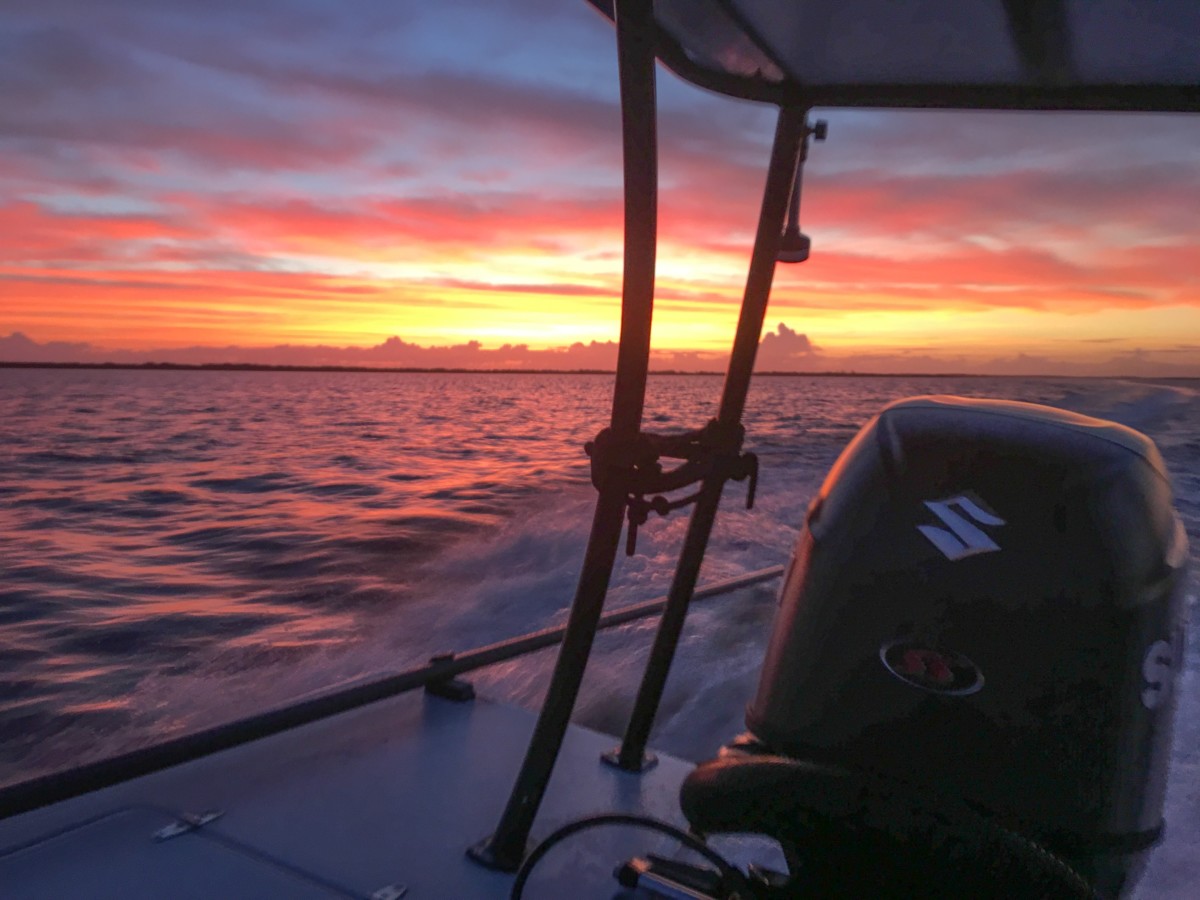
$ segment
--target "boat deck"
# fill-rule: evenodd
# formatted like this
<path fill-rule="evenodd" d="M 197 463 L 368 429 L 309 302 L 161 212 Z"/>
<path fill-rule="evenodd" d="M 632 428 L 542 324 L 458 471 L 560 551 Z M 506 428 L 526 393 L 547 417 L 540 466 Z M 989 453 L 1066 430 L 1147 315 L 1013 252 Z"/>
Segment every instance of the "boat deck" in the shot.
<path fill-rule="evenodd" d="M 0 895 L 6 898 L 254 897 L 461 900 L 507 897 L 513 876 L 484 869 L 466 858 L 464 850 L 494 829 L 532 732 L 533 713 L 480 699 L 461 704 L 413 692 L 0 822 Z M 568 822 L 600 812 L 639 813 L 679 824 L 678 786 L 692 764 L 665 756 L 646 774 L 623 773 L 599 762 L 600 753 L 614 747 L 614 737 L 571 727 L 533 834 L 535 839 Z M 604 827 L 568 841 L 547 856 L 526 890 L 527 898 L 621 896 L 611 871 L 623 859 L 648 852 L 673 856 L 677 844 L 640 829 Z M 213 821 L 165 839 L 156 836 L 188 815 L 220 810 Z"/>

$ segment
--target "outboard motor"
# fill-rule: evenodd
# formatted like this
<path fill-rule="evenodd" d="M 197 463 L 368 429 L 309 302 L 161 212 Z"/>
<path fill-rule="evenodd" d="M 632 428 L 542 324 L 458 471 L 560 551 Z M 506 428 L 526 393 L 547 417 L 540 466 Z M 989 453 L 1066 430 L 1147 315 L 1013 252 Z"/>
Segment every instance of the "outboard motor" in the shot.
<path fill-rule="evenodd" d="M 1115 897 L 1132 884 L 1144 855 L 1160 835 L 1177 677 L 1182 660 L 1184 567 L 1188 548 L 1161 458 L 1149 438 L 1120 425 L 1033 404 L 921 396 L 890 405 L 865 427 L 838 459 L 811 507 L 786 579 L 757 695 L 747 713 L 748 734 L 687 778 L 681 796 L 684 812 L 697 832 L 763 832 L 782 842 L 792 873 L 769 896 Z"/>

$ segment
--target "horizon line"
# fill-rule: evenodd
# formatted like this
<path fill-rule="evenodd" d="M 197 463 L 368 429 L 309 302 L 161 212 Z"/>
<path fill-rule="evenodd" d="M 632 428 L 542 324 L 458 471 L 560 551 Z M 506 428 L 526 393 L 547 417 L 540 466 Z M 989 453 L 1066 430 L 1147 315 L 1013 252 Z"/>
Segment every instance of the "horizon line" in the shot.
<path fill-rule="evenodd" d="M 616 375 L 616 369 L 566 369 L 372 366 L 234 363 L 108 362 L 41 362 L 0 360 L 0 368 L 47 369 L 190 371 L 344 372 L 357 373 L 432 374 Z M 791 371 L 786 370 L 768 370 L 753 373 L 755 377 L 809 377 L 975 378 L 1026 379 L 1050 378 L 1084 380 L 1186 381 L 1200 380 L 1200 374 L 1148 376 L 1128 374 L 1072 374 L 1038 373 L 1029 374 L 952 372 L 872 372 L 852 370 Z M 648 369 L 648 375 L 718 376 L 726 373 L 719 370 Z"/>

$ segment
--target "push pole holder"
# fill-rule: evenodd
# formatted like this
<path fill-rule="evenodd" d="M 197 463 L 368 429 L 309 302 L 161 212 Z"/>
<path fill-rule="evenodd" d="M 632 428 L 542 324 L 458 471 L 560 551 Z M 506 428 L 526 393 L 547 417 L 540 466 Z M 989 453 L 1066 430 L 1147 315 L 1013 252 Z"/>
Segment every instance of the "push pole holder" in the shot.
<path fill-rule="evenodd" d="M 805 123 L 803 140 L 791 192 L 787 223 L 781 238 L 777 261 L 783 263 L 799 263 L 808 260 L 811 250 L 811 239 L 799 230 L 799 213 L 803 171 L 803 167 L 807 157 L 810 139 L 822 142 L 826 139 L 828 132 L 828 124 L 826 120 L 816 120 L 812 125 Z"/>
<path fill-rule="evenodd" d="M 694 503 L 699 497 L 699 491 L 673 500 L 663 494 L 699 484 L 712 477 L 737 481 L 749 479 L 747 509 L 753 508 L 757 488 L 758 460 L 756 454 L 740 452 L 745 432 L 742 425 L 730 427 L 713 418 L 703 428 L 672 435 L 663 435 L 641 432 L 633 440 L 621 441 L 614 438 L 610 429 L 604 429 L 584 448 L 591 460 L 593 484 L 599 487 L 605 472 L 618 468 L 631 473 L 627 507 L 628 529 L 626 543 L 626 556 L 635 555 L 638 528 L 646 523 L 651 513 L 661 516 Z M 665 472 L 660 462 L 663 457 L 683 460 L 683 464 Z"/>

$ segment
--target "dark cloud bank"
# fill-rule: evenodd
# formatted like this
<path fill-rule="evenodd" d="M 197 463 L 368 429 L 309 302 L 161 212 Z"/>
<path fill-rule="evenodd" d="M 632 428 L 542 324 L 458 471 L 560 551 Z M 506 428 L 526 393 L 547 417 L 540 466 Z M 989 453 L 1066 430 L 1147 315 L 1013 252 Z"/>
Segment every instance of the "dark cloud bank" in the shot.
<path fill-rule="evenodd" d="M 19 331 L 0 339 L 0 362 L 21 363 L 129 364 L 166 363 L 192 365 L 221 364 L 246 365 L 392 367 L 401 368 L 614 370 L 618 346 L 612 341 L 577 342 L 562 348 L 535 349 L 520 343 L 485 349 L 477 340 L 453 346 L 422 346 L 393 336 L 374 346 L 280 345 L 267 347 L 207 346 L 144 350 L 105 349 L 88 343 L 60 342 L 39 343 Z M 780 323 L 777 331 L 767 335 L 762 342 L 759 358 L 760 368 L 786 369 L 813 358 L 817 351 L 807 337 Z M 724 367 L 727 357 L 715 353 L 656 351 L 653 368 L 695 371 L 718 371 Z"/>
<path fill-rule="evenodd" d="M 577 342 L 564 348 L 535 349 L 523 344 L 486 348 L 476 341 L 450 346 L 422 346 L 393 336 L 374 346 L 279 345 L 268 347 L 190 347 L 148 350 L 105 349 L 88 343 L 54 342 L 39 343 L 18 331 L 0 339 L 0 363 L 40 364 L 137 365 L 161 363 L 184 365 L 239 365 L 491 370 L 614 370 L 618 346 L 612 341 Z M 1028 354 L 982 360 L 963 356 L 936 356 L 918 352 L 826 353 L 806 335 L 780 323 L 760 341 L 756 367 L 761 372 L 957 373 L 992 375 L 1123 375 L 1149 377 L 1198 376 L 1193 366 L 1187 365 L 1200 349 L 1190 346 L 1153 354 L 1138 350 L 1117 354 L 1101 362 L 1074 363 Z M 654 351 L 651 368 L 658 371 L 723 372 L 728 355 L 691 351 Z"/>

